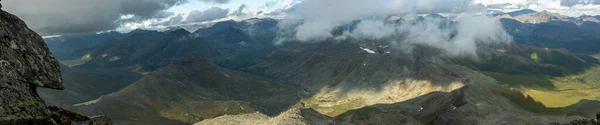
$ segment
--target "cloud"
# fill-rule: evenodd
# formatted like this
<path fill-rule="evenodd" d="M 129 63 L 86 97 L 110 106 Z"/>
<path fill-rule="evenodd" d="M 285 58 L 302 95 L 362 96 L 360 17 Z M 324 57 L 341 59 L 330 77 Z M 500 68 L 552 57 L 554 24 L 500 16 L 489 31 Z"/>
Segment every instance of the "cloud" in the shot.
<path fill-rule="evenodd" d="M 480 10 L 482 9 L 472 4 L 473 0 L 373 0 L 369 1 L 361 0 L 305 0 L 297 4 L 296 4 L 293 11 L 288 12 L 288 19 L 301 19 L 305 21 L 297 29 L 297 39 L 304 41 L 314 39 L 320 39 L 330 37 L 332 28 L 349 22 L 353 20 L 369 17 L 380 17 L 390 15 L 399 14 L 401 15 L 415 13 L 434 13 L 457 12 Z"/>
<path fill-rule="evenodd" d="M 560 4 L 563 6 L 567 6 L 569 7 L 577 5 L 591 5 L 589 4 L 595 5 L 600 4 L 600 0 L 560 0 Z"/>
<path fill-rule="evenodd" d="M 217 7 L 212 7 L 203 11 L 197 10 L 195 10 L 189 13 L 187 19 L 186 17 L 186 21 L 191 22 L 199 22 L 210 21 L 223 18 L 228 17 L 229 9 L 224 9 Z"/>
<path fill-rule="evenodd" d="M 466 55 L 476 57 L 476 47 L 478 43 L 497 43 L 495 42 L 506 43 L 512 41 L 512 39 L 503 29 L 499 21 L 482 15 L 463 15 L 456 21 L 457 25 L 451 25 L 446 20 L 441 18 L 427 17 L 422 20 L 416 21 L 412 23 L 403 23 L 400 25 L 396 26 L 399 33 L 405 35 L 400 41 L 393 41 L 397 43 L 408 43 L 411 45 L 419 44 L 426 45 L 445 50 L 447 55 L 453 56 Z"/>
<path fill-rule="evenodd" d="M 214 3 L 223 4 L 228 3 L 231 1 L 229 0 L 197 0 L 200 1 L 210 3 Z"/>
<path fill-rule="evenodd" d="M 395 25 L 391 24 L 387 24 L 384 22 L 385 21 L 368 19 L 369 20 L 364 20 L 359 23 L 356 28 L 352 32 L 353 35 L 358 37 L 372 39 L 380 39 L 389 36 L 393 35 L 396 31 L 397 30 Z"/>
<path fill-rule="evenodd" d="M 168 21 L 167 21 L 159 24 L 162 25 L 168 26 L 172 25 L 176 25 L 184 21 L 184 14 L 179 14 L 175 16 L 170 18 Z"/>
<path fill-rule="evenodd" d="M 420 44 L 432 46 L 447 51 L 447 54 L 452 56 L 463 55 L 475 55 L 476 43 L 503 42 L 507 42 L 512 41 L 510 37 L 504 30 L 498 20 L 477 15 L 485 10 L 482 5 L 474 4 L 472 0 L 374 0 L 370 1 L 358 0 L 305 0 L 295 5 L 294 10 L 288 12 L 288 16 L 278 25 L 281 30 L 285 30 L 279 32 L 281 36 L 276 40 L 289 40 L 290 35 L 292 40 L 312 42 L 324 40 L 334 37 L 342 39 L 349 37 L 360 39 L 374 39 L 389 40 L 396 45 L 409 46 Z M 407 17 L 418 14 L 427 14 L 430 13 L 463 13 L 460 17 L 456 19 L 457 24 L 450 26 L 451 22 L 441 18 L 428 17 L 414 22 L 392 23 L 388 20 L 390 16 L 402 16 Z M 354 29 L 346 29 L 343 36 L 333 36 L 332 31 L 338 27 L 350 25 L 357 20 L 361 20 Z"/>
<path fill-rule="evenodd" d="M 169 16 L 173 13 L 168 13 L 163 11 L 173 6 L 187 2 L 187 0 L 3 0 L 4 10 L 8 11 L 22 18 L 28 25 L 32 29 L 43 35 L 59 34 L 92 33 L 101 31 L 112 30 L 120 26 L 121 20 L 123 16 L 129 16 L 128 20 L 141 20 Z"/>
<path fill-rule="evenodd" d="M 247 6 L 244 4 L 243 4 L 239 6 L 238 9 L 231 13 L 233 14 L 230 15 L 235 16 L 244 16 L 248 14 L 249 12 Z"/>
<path fill-rule="evenodd" d="M 476 0 L 475 3 L 481 4 L 485 5 L 488 9 L 504 11 L 505 12 L 518 10 L 523 9 L 531 9 L 539 11 L 547 10 L 548 11 L 562 14 L 570 16 L 579 16 L 584 14 L 589 15 L 600 15 L 600 0 Z"/>

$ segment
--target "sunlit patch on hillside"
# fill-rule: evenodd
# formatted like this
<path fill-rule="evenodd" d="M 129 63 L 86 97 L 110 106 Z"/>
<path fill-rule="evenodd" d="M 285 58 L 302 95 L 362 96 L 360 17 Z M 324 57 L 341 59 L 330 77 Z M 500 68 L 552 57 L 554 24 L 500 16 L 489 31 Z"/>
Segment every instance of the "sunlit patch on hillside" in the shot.
<path fill-rule="evenodd" d="M 99 101 L 103 98 L 101 97 L 99 98 L 85 102 L 73 105 L 74 106 L 85 106 L 97 103 Z"/>
<path fill-rule="evenodd" d="M 61 61 L 61 63 L 70 67 L 77 66 L 87 63 L 88 61 L 92 59 L 91 53 L 88 53 L 83 56 L 77 59 L 64 61 Z"/>
<path fill-rule="evenodd" d="M 354 90 L 345 90 L 342 88 L 324 88 L 312 97 L 305 101 L 307 106 L 314 109 L 323 114 L 333 117 L 337 116 L 350 110 L 358 109 L 367 106 L 378 104 L 391 104 L 401 102 L 435 92 L 450 92 L 462 88 L 464 84 L 457 81 L 445 86 L 437 85 L 428 80 L 420 80 L 406 79 L 408 80 L 396 81 L 391 81 L 381 88 L 365 88 Z"/>
<path fill-rule="evenodd" d="M 138 65 L 136 65 L 131 71 L 139 73 L 144 75 L 148 75 L 151 71 L 149 71 L 143 68 L 145 67 Z"/>
<path fill-rule="evenodd" d="M 111 61 L 117 61 L 121 59 L 121 57 L 117 56 L 113 56 L 113 57 L 108 60 Z"/>
<path fill-rule="evenodd" d="M 531 54 L 530 57 L 531 59 L 537 62 L 539 61 L 539 56 L 538 58 L 537 52 L 536 54 L 535 52 Z"/>
<path fill-rule="evenodd" d="M 590 100 L 597 100 L 599 99 L 592 96 L 590 96 L 585 93 L 579 91 L 579 90 L 557 91 L 551 91 L 529 90 L 525 90 L 523 94 L 531 97 L 536 101 L 541 103 L 545 105 L 545 106 L 549 108 L 553 108 L 566 107 L 577 103 L 580 101 L 585 99 Z M 600 89 L 595 90 L 600 92 Z"/>
<path fill-rule="evenodd" d="M 213 101 L 205 100 L 207 101 L 182 102 L 174 102 L 172 103 L 168 102 L 167 104 L 170 108 L 167 110 L 160 111 L 160 115 L 166 118 L 190 123 L 194 123 L 209 118 L 213 118 L 218 116 L 227 115 L 233 115 L 249 113 L 254 113 L 258 111 L 252 107 L 248 102 L 236 101 Z"/>
<path fill-rule="evenodd" d="M 503 53 L 507 52 L 507 50 L 503 48 L 500 48 L 495 50 L 497 52 Z"/>
<path fill-rule="evenodd" d="M 538 101 L 533 97 L 529 95 L 523 93 L 524 90 L 521 89 L 511 88 L 493 87 L 489 89 L 494 92 L 498 93 L 507 98 L 524 110 L 535 113 L 543 114 L 558 115 L 563 115 L 568 114 L 570 115 L 575 114 L 575 111 L 563 108 L 550 108 L 546 106 L 541 102 Z"/>
<path fill-rule="evenodd" d="M 593 58 L 600 60 L 600 54 L 595 54 L 597 55 L 592 55 Z"/>

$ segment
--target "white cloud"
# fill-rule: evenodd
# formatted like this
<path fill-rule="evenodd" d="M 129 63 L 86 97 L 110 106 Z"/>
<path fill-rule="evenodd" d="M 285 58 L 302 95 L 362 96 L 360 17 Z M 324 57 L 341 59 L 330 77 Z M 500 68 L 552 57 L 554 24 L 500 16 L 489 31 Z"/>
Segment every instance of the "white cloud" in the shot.
<path fill-rule="evenodd" d="M 352 30 L 352 35 L 364 38 L 375 39 L 380 39 L 391 35 L 395 33 L 396 31 L 395 26 L 390 24 L 387 24 L 380 20 L 364 20 L 356 26 L 358 27 L 353 31 Z"/>
<path fill-rule="evenodd" d="M 229 14 L 229 9 L 224 9 L 217 7 L 212 7 L 203 11 L 197 10 L 191 11 L 188 15 L 186 19 L 186 21 L 191 22 L 201 22 L 215 20 L 227 17 L 228 12 Z"/>
<path fill-rule="evenodd" d="M 458 25 L 454 26 L 448 26 L 446 20 L 439 18 L 427 17 L 420 21 L 412 23 L 403 23 L 396 27 L 399 33 L 404 35 L 403 39 L 396 41 L 391 41 L 399 45 L 407 46 L 416 45 L 426 45 L 444 50 L 446 55 L 452 56 L 465 55 L 475 57 L 477 43 L 507 43 L 513 40 L 503 29 L 499 21 L 485 16 L 479 15 L 466 14 L 461 16 L 457 21 Z"/>
<path fill-rule="evenodd" d="M 475 3 L 486 5 L 490 9 L 504 11 L 504 12 L 513 11 L 521 9 L 530 9 L 534 10 L 539 11 L 547 10 L 548 11 L 570 16 L 579 16 L 584 14 L 591 15 L 600 15 L 600 1 L 596 0 L 476 0 Z"/>
<path fill-rule="evenodd" d="M 399 48 L 404 48 L 415 45 L 427 45 L 447 51 L 445 54 L 452 56 L 464 55 L 475 56 L 476 47 L 476 43 L 506 42 L 510 42 L 511 38 L 504 30 L 498 20 L 486 17 L 480 14 L 485 11 L 478 5 L 469 0 L 375 0 L 371 1 L 355 0 L 306 0 L 301 3 L 297 4 L 295 9 L 289 12 L 287 18 L 279 24 L 280 29 L 292 31 L 281 31 L 285 34 L 278 40 L 293 39 L 300 41 L 313 42 L 331 38 L 334 37 L 332 30 L 338 26 L 347 25 L 356 20 L 361 20 L 352 31 L 343 31 L 345 36 L 336 36 L 335 40 L 343 40 L 348 36 L 359 39 L 374 39 L 391 38 L 391 42 Z M 390 23 L 385 18 L 391 15 L 398 15 L 402 16 L 413 15 L 424 13 L 464 13 L 457 18 L 458 25 L 453 26 L 449 26 L 447 20 L 441 18 L 429 17 L 419 21 L 402 23 Z M 403 36 L 399 38 L 395 36 Z"/>

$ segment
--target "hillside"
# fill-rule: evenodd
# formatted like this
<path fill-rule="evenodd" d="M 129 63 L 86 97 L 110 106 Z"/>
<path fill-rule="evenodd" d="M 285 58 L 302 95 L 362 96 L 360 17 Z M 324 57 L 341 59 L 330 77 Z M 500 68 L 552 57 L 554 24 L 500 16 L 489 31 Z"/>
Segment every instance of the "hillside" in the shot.
<path fill-rule="evenodd" d="M 401 35 L 387 37 L 380 39 L 363 39 L 351 36 L 341 39 L 336 39 L 357 28 L 360 20 L 334 28 L 331 39 L 309 41 L 284 41 L 279 44 L 271 43 L 280 35 L 276 31 L 278 20 L 266 19 L 252 19 L 241 21 L 225 21 L 217 23 L 210 27 L 191 32 L 181 29 L 165 31 L 138 30 L 118 35 L 114 41 L 105 41 L 92 47 L 66 51 L 79 55 L 61 61 L 74 65 L 66 70 L 83 70 L 79 74 L 85 75 L 87 70 L 100 73 L 94 75 L 110 78 L 119 73 L 101 74 L 105 71 L 129 74 L 133 71 L 147 75 L 140 79 L 128 79 L 136 82 L 122 82 L 111 86 L 130 85 L 120 90 L 77 105 L 76 110 L 89 115 L 107 115 L 121 124 L 221 124 L 260 123 L 281 124 L 487 124 L 534 124 L 563 123 L 574 120 L 592 117 L 600 103 L 600 95 L 593 93 L 598 90 L 596 74 L 600 73 L 598 54 L 597 31 L 587 29 L 585 25 L 594 25 L 592 17 L 565 17 L 554 13 L 523 10 L 518 12 L 502 14 L 500 21 L 507 32 L 514 37 L 515 42 L 487 44 L 477 41 L 474 55 L 449 56 L 447 51 L 438 47 L 411 41 L 402 41 L 405 36 Z M 388 20 L 391 25 L 418 23 L 429 18 L 439 19 L 441 28 L 452 28 L 458 26 L 456 21 L 438 14 L 429 14 L 412 20 L 400 18 Z M 79 41 L 65 39 L 59 46 L 64 46 Z M 72 79 L 81 83 L 92 79 Z M 101 94 L 93 93 L 94 98 Z M 450 34 L 449 39 L 457 37 Z"/>
<path fill-rule="evenodd" d="M 133 72 L 125 68 L 74 68 L 62 65 L 60 67 L 64 86 L 65 86 L 64 90 L 40 89 L 37 90 L 39 95 L 45 100 L 47 104 L 56 105 L 67 107 L 80 103 L 96 99 L 104 95 L 116 92 L 128 86 L 143 77 L 141 74 Z"/>
<path fill-rule="evenodd" d="M 257 65 L 245 70 L 275 78 L 287 84 L 297 84 L 308 88 L 311 94 L 304 99 L 304 106 L 329 117 L 329 121 L 335 124 L 398 124 L 407 123 L 440 124 L 545 124 L 552 122 L 564 122 L 581 118 L 581 116 L 592 117 L 585 111 L 591 111 L 578 109 L 584 107 L 594 109 L 595 105 L 600 103 L 592 101 L 581 107 L 581 103 L 570 105 L 568 109 L 577 111 L 577 113 L 566 113 L 570 116 L 554 116 L 549 111 L 556 110 L 550 108 L 544 109 L 544 105 L 536 105 L 535 109 L 544 112 L 536 112 L 526 105 L 531 97 L 515 96 L 505 94 L 504 90 L 513 90 L 506 83 L 498 81 L 477 71 L 457 64 L 471 66 L 475 69 L 493 71 L 484 67 L 508 67 L 499 69 L 515 69 L 522 70 L 519 65 L 530 66 L 531 70 L 525 69 L 526 73 L 543 75 L 544 71 L 557 71 L 565 74 L 554 74 L 559 76 L 578 72 L 561 70 L 562 66 L 568 67 L 578 65 L 559 65 L 545 56 L 535 60 L 530 58 L 530 54 L 519 55 L 519 52 L 529 52 L 538 48 L 520 45 L 503 45 L 507 51 L 499 52 L 495 49 L 479 50 L 486 51 L 495 56 L 486 55 L 482 52 L 481 59 L 485 61 L 473 64 L 459 63 L 453 60 L 468 61 L 472 59 L 458 58 L 451 58 L 440 56 L 440 52 L 435 49 L 426 47 L 418 47 L 410 53 L 406 54 L 399 50 L 378 48 L 378 43 L 370 44 L 356 44 L 350 41 L 344 42 L 328 42 L 308 44 L 293 43 L 285 48 L 277 51 Z M 202 122 L 197 124 L 212 124 L 233 119 L 249 119 L 248 117 L 262 117 L 258 114 L 249 114 L 234 116 L 225 116 Z M 580 58 L 566 53 L 555 53 L 552 57 L 564 59 L 576 59 Z M 524 58 L 519 60 L 510 59 L 508 63 L 484 59 L 488 57 L 499 58 Z M 368 48 L 372 50 L 391 51 L 390 53 L 372 53 L 363 49 Z M 542 60 L 557 64 L 557 67 L 550 64 L 541 64 Z M 582 64 L 577 67 L 591 66 L 594 64 Z M 517 94 L 521 91 L 510 91 Z M 275 119 L 280 116 L 265 119 Z M 310 118 L 304 119 L 299 119 L 311 121 Z M 394 120 L 386 119 L 394 117 Z"/>
<path fill-rule="evenodd" d="M 230 70 L 221 68 L 205 59 L 197 57 L 187 57 L 165 67 L 159 69 L 147 75 L 133 84 L 122 90 L 102 97 L 96 100 L 84 104 L 77 108 L 87 111 L 84 113 L 93 114 L 104 114 L 115 119 L 118 123 L 123 123 L 142 124 L 155 122 L 160 123 L 178 124 L 189 123 L 228 114 L 250 113 L 259 111 L 264 112 L 278 112 L 283 110 L 296 103 L 298 99 L 297 94 L 293 87 L 281 84 L 270 79 L 237 71 Z M 156 121 L 147 121 L 151 119 Z"/>

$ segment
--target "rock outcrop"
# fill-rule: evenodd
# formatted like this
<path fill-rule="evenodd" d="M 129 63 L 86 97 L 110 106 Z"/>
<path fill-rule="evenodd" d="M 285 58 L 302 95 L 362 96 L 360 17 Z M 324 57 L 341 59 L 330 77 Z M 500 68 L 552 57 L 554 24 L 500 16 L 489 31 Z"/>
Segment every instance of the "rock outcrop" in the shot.
<path fill-rule="evenodd" d="M 289 110 L 284 112 L 283 112 L 277 116 L 270 118 L 265 115 L 260 113 L 256 113 L 237 115 L 229 115 L 223 116 L 213 119 L 206 120 L 193 124 L 196 125 L 235 125 L 239 124 L 252 125 L 329 125 L 342 124 L 335 121 L 330 117 L 324 115 L 312 109 L 308 108 L 293 108 Z"/>
<path fill-rule="evenodd" d="M 36 93 L 36 87 L 43 87 L 55 89 L 62 89 L 60 72 L 58 63 L 51 54 L 43 41 L 42 37 L 37 34 L 26 26 L 24 22 L 17 17 L 4 11 L 0 11 L 0 98 L 2 98 L 0 105 L 0 124 L 4 123 L 19 124 L 29 124 L 32 122 L 38 122 L 47 119 L 50 115 L 44 103 Z"/>
<path fill-rule="evenodd" d="M 596 113 L 596 119 L 582 119 L 574 120 L 568 123 L 549 123 L 552 125 L 600 125 L 600 112 Z"/>
<path fill-rule="evenodd" d="M 0 124 L 61 124 L 51 117 L 55 115 L 63 115 L 59 112 L 51 112 L 36 92 L 36 87 L 42 87 L 54 89 L 63 89 L 61 77 L 58 62 L 51 54 L 42 37 L 27 27 L 25 23 L 17 17 L 4 11 L 0 10 L 0 103 Z M 94 120 L 83 116 L 82 118 L 88 118 L 79 121 L 89 121 Z M 99 121 L 111 121 L 105 119 Z M 106 124 L 111 122 L 102 122 Z"/>

